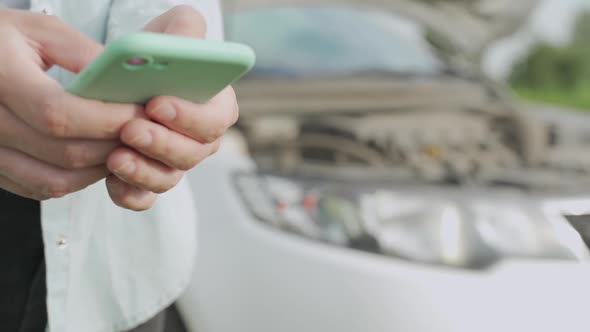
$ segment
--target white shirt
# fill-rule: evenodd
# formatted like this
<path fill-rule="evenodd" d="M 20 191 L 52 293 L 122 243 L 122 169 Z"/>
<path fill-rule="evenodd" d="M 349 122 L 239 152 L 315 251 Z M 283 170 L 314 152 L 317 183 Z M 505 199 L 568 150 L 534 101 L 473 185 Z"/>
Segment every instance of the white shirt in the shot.
<path fill-rule="evenodd" d="M 193 207 L 193 197 L 187 182 L 182 181 L 176 188 L 160 196 L 155 206 L 149 211 L 138 213 L 119 208 L 111 202 L 103 181 L 84 190 L 61 199 L 50 200 L 42 203 L 42 223 L 47 272 L 47 297 L 50 332 L 112 332 L 129 330 L 152 317 L 178 298 L 190 281 L 196 254 L 196 214 Z M 179 3 L 188 3 L 198 8 L 208 21 L 208 38 L 222 38 L 222 29 L 220 8 L 217 0 L 174 1 L 170 0 L 31 0 L 31 10 L 37 12 L 44 11 L 56 16 L 98 41 L 110 40 L 123 34 L 140 30 L 148 21 Z M 58 68 L 51 74 L 66 86 L 74 76 Z M 0 5 L 24 5 L 13 1 L 1 0 Z"/>

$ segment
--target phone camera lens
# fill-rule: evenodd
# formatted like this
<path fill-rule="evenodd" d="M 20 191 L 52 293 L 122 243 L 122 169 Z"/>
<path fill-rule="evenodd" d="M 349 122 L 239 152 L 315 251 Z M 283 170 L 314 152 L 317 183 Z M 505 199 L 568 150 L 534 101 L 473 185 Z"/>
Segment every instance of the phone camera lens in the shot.
<path fill-rule="evenodd" d="M 151 57 L 147 56 L 136 56 L 125 59 L 123 63 L 122 62 L 123 67 L 129 70 L 135 71 L 136 70 L 141 70 L 147 67 L 152 64 L 153 64 L 153 60 Z"/>
<path fill-rule="evenodd" d="M 134 66 L 139 66 L 144 65 L 148 63 L 148 60 L 145 58 L 140 57 L 136 57 L 134 58 L 128 59 L 126 63 L 129 65 Z"/>

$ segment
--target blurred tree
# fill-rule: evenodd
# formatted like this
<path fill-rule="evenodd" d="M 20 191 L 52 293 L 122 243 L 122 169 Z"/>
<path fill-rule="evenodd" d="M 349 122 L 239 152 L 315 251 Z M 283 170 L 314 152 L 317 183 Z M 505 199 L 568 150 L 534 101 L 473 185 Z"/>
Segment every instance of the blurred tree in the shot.
<path fill-rule="evenodd" d="M 517 93 L 526 98 L 546 102 L 561 104 L 590 110 L 590 11 L 583 14 L 578 18 L 571 43 L 564 47 L 557 47 L 542 43 L 535 46 L 527 57 L 517 64 L 510 78 L 510 83 Z"/>
<path fill-rule="evenodd" d="M 538 89 L 555 89 L 570 90 L 575 88 L 582 81 L 584 76 L 580 69 L 584 67 L 587 60 L 584 50 L 576 46 L 572 46 L 565 48 L 559 48 L 544 44 L 538 44 L 533 49 L 530 56 L 517 65 L 510 79 L 511 83 L 516 87 L 522 87 Z"/>
<path fill-rule="evenodd" d="M 576 26 L 574 38 L 574 43 L 584 44 L 588 45 L 590 36 L 590 12 L 585 12 L 579 18 Z"/>

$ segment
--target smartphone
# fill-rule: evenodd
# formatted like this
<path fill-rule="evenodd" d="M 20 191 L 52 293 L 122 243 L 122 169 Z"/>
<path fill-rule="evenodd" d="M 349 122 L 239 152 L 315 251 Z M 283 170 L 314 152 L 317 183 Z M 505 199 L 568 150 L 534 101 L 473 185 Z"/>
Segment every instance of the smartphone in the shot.
<path fill-rule="evenodd" d="M 255 55 L 252 49 L 245 45 L 227 42 L 202 40 L 171 35 L 142 32 L 125 36 L 108 44 L 100 55 L 80 73 L 69 87 L 68 91 L 81 97 L 108 102 L 144 104 L 156 96 L 173 96 L 199 103 L 205 103 L 226 87 L 246 74 L 255 64 Z"/>

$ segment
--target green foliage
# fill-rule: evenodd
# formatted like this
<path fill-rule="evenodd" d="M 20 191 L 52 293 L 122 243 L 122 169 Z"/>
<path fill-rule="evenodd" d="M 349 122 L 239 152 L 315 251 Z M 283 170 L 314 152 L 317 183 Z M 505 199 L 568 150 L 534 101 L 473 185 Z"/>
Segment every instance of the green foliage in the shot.
<path fill-rule="evenodd" d="M 589 42 L 590 36 L 590 12 L 585 12 L 578 18 L 574 38 L 574 43 L 581 44 L 586 44 L 586 46 Z"/>
<path fill-rule="evenodd" d="M 590 13 L 585 13 L 579 17 L 571 44 L 565 47 L 556 47 L 545 44 L 539 44 L 535 46 L 529 56 L 521 61 L 515 68 L 510 78 L 510 84 L 518 95 L 529 99 L 590 110 Z"/>

